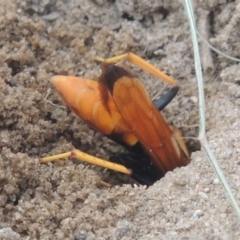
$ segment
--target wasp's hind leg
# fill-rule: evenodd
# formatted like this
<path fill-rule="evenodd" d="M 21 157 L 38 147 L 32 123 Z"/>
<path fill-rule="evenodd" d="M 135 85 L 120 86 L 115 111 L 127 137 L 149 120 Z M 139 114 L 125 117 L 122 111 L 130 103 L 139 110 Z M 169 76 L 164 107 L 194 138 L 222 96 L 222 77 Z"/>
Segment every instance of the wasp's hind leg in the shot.
<path fill-rule="evenodd" d="M 131 175 L 132 173 L 131 169 L 126 168 L 125 166 L 107 161 L 90 155 L 83 152 L 79 150 L 75 149 L 74 148 L 71 152 L 67 152 L 65 153 L 52 156 L 43 158 L 41 159 L 41 163 L 46 163 L 58 160 L 58 159 L 70 157 L 71 158 L 75 158 L 81 161 L 84 161 L 89 163 L 92 164 L 116 171 L 127 174 L 127 175 Z"/>
<path fill-rule="evenodd" d="M 156 68 L 140 57 L 130 52 L 128 53 L 117 56 L 111 58 L 105 59 L 98 57 L 95 58 L 96 61 L 102 62 L 106 64 L 113 64 L 117 62 L 122 60 L 126 60 L 155 76 L 161 79 L 165 82 L 169 83 L 173 85 L 178 85 L 176 80 L 175 80 Z"/>

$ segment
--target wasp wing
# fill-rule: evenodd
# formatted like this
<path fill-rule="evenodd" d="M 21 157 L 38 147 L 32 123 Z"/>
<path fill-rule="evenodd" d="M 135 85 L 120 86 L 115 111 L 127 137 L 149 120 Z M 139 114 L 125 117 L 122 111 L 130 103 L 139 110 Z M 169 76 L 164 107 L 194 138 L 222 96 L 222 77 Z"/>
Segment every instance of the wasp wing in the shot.
<path fill-rule="evenodd" d="M 51 82 L 63 100 L 71 109 L 74 112 L 90 126 L 96 130 L 102 133 L 111 139 L 125 146 L 131 146 L 136 144 L 137 140 L 135 136 L 131 133 L 121 115 L 119 112 L 107 87 L 99 82 L 87 79 L 71 76 L 54 76 L 51 80 Z"/>
<path fill-rule="evenodd" d="M 124 69 L 114 65 L 108 65 L 105 70 L 102 81 L 104 81 L 112 95 L 114 101 L 118 109 L 130 130 L 136 137 L 138 139 L 148 155 L 150 155 L 153 161 L 163 175 L 168 171 L 172 170 L 177 167 L 183 166 L 189 164 L 189 159 L 181 148 L 176 140 L 173 136 L 173 133 L 164 119 L 152 102 L 142 82 Z"/>

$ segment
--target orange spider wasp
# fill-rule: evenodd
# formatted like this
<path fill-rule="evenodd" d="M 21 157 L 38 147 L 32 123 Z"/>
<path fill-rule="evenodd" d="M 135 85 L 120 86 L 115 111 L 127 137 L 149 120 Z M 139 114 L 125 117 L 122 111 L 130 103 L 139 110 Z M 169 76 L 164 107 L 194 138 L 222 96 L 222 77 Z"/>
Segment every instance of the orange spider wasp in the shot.
<path fill-rule="evenodd" d="M 87 123 L 91 127 L 128 149 L 128 153 L 115 154 L 107 161 L 94 157 L 75 149 L 73 151 L 49 157 L 45 157 L 40 161 L 45 163 L 51 161 L 61 158 L 72 157 L 100 166 L 127 174 L 139 183 L 142 184 L 150 185 L 165 175 L 165 173 L 179 167 L 187 165 L 190 161 L 187 149 L 181 135 L 180 131 L 172 127 L 167 124 L 159 111 L 165 107 L 173 98 L 176 94 L 179 88 L 176 81 L 163 73 L 133 53 L 129 53 L 104 60 L 104 59 L 97 58 L 101 63 L 102 72 L 97 81 L 89 80 L 71 76 L 54 76 L 50 81 L 68 107 Z M 166 82 L 175 86 L 154 104 L 151 100 L 141 80 L 123 68 L 114 64 L 123 58 L 145 70 Z"/>

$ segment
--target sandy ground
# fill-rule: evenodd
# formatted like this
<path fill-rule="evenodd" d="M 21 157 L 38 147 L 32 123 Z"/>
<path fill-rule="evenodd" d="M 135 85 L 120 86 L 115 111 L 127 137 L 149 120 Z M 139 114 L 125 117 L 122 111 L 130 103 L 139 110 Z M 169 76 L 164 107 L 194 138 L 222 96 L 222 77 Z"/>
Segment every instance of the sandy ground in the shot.
<path fill-rule="evenodd" d="M 188 147 L 193 152 L 188 166 L 169 173 L 162 179 L 147 189 L 143 186 L 130 185 L 128 179 L 122 180 L 125 184 L 119 184 L 121 176 L 99 168 L 74 161 L 60 161 L 53 164 L 41 165 L 38 158 L 71 149 L 72 145 L 89 153 L 106 158 L 111 153 L 120 151 L 120 147 L 89 128 L 72 114 L 64 105 L 51 87 L 49 80 L 53 75 L 73 75 L 96 79 L 99 73 L 99 64 L 92 60 L 96 55 L 105 58 L 132 51 L 178 80 L 181 87 L 180 93 L 166 109 L 164 115 L 170 123 L 181 129 L 186 137 L 196 137 L 198 121 L 197 102 L 197 92 L 194 72 L 192 48 L 188 24 L 180 1 L 145 1 L 77 0 L 69 1 L 27 0 L 0 0 L 0 7 L 0 141 L 0 239 L 134 239 L 240 239 L 240 226 L 239 221 L 203 151 L 195 151 L 199 148 L 195 140 L 187 140 Z M 240 69 L 238 64 L 205 50 L 204 45 L 202 49 L 206 81 L 207 120 L 208 136 L 213 150 L 239 203 L 240 167 L 239 107 L 240 103 Z M 215 46 L 231 56 L 240 57 L 240 1 L 210 0 L 208 1 L 195 1 L 195 8 L 202 34 L 209 37 Z M 143 78 L 152 97 L 162 93 L 162 84 L 151 76 L 135 68 L 127 66 Z M 101 179 L 118 184 L 110 189 L 98 183 Z"/>

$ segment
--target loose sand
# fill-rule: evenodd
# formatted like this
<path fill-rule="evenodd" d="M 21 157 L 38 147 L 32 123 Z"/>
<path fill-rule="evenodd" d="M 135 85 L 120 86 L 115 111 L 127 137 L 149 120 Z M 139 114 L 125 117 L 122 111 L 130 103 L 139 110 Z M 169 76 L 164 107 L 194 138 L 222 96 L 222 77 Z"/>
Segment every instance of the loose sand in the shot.
<path fill-rule="evenodd" d="M 143 0 L 139 1 L 81 0 L 63 1 L 33 0 L 29 1 L 13 0 L 0 0 L 0 7 L 0 141 L 0 217 L 0 239 L 138 239 L 240 239 L 240 224 L 204 153 L 198 149 L 196 141 L 186 140 L 190 150 L 194 151 L 191 164 L 168 174 L 162 179 L 147 189 L 143 186 L 130 185 L 128 179 L 120 180 L 120 175 L 92 166 L 74 161 L 60 161 L 53 164 L 42 165 L 38 162 L 40 157 L 68 151 L 73 146 L 92 154 L 106 158 L 111 153 L 121 150 L 119 146 L 91 130 L 64 106 L 59 97 L 50 86 L 49 79 L 54 75 L 75 75 L 95 80 L 99 73 L 99 64 L 93 61 L 95 55 L 106 58 L 131 51 L 141 56 L 179 81 L 182 90 L 163 113 L 168 122 L 181 129 L 186 137 L 196 137 L 198 124 L 197 91 L 194 71 L 192 47 L 188 24 L 180 1 L 169 1 Z M 206 80 L 207 124 L 209 140 L 236 198 L 240 204 L 240 194 L 238 190 L 240 183 L 240 139 L 239 135 L 240 75 L 239 65 L 215 54 L 211 54 L 202 47 Z M 208 35 L 215 46 L 231 56 L 240 57 L 240 1 L 210 0 L 195 2 L 196 15 L 203 35 Z M 162 93 L 162 84 L 148 74 L 128 65 L 127 67 L 143 78 L 152 97 L 156 97 Z M 98 183 L 101 179 L 119 184 L 110 189 Z M 206 13 L 210 14 L 208 20 Z"/>

